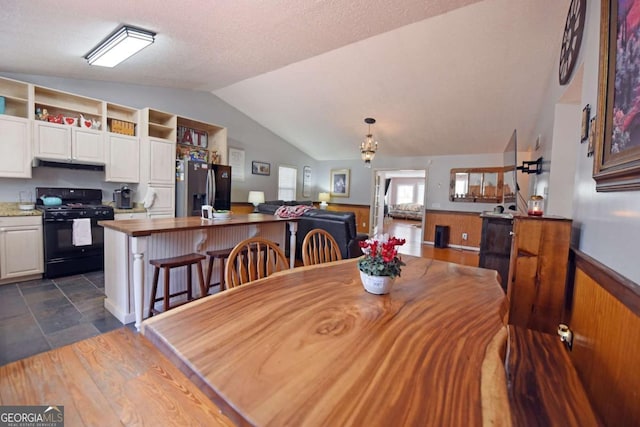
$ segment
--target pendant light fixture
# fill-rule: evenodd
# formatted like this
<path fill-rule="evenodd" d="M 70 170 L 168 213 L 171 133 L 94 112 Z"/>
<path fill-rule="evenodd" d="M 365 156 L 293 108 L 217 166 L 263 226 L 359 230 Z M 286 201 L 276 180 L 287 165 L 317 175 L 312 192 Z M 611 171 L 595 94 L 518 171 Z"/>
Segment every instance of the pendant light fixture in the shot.
<path fill-rule="evenodd" d="M 368 125 L 368 132 L 365 140 L 361 143 L 360 147 L 361 151 L 361 157 L 365 164 L 365 167 L 371 167 L 371 162 L 374 158 L 378 147 L 378 142 L 374 140 L 371 131 L 371 125 L 376 123 L 376 120 L 373 118 L 365 118 L 364 120 Z"/>

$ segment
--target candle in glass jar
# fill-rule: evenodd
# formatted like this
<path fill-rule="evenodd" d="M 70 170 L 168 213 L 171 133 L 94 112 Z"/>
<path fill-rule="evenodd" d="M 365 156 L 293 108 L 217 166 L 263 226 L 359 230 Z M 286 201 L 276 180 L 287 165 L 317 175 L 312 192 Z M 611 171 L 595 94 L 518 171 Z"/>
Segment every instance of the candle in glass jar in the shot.
<path fill-rule="evenodd" d="M 544 200 L 542 196 L 534 195 L 529 198 L 528 204 L 528 215 L 537 216 L 543 216 L 543 202 Z"/>

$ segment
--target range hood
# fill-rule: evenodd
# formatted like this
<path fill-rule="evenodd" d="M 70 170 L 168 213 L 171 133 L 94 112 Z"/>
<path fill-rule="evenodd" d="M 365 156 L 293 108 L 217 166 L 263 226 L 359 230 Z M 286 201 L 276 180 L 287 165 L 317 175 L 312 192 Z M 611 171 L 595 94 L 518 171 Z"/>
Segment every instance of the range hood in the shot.
<path fill-rule="evenodd" d="M 104 165 L 99 165 L 75 163 L 59 162 L 38 159 L 34 159 L 32 165 L 32 166 L 37 167 L 48 167 L 69 169 L 82 170 L 100 171 L 104 171 L 105 169 Z"/>

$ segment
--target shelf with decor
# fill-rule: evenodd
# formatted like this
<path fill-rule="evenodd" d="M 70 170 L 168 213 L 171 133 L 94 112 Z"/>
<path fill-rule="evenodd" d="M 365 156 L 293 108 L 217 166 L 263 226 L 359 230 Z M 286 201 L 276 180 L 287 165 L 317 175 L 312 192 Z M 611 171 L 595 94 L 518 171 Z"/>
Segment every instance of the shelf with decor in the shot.
<path fill-rule="evenodd" d="M 101 130 L 103 125 L 104 101 L 81 96 L 39 86 L 34 86 L 34 103 L 36 115 L 35 119 L 51 123 L 60 124 L 62 119 L 56 118 L 76 118 L 76 123 L 66 123 L 75 126 L 97 130 Z M 81 116 L 86 120 L 91 121 L 91 126 L 81 126 Z"/>
<path fill-rule="evenodd" d="M 213 124 L 203 122 L 183 117 L 177 117 L 177 133 L 176 137 L 178 158 L 190 158 L 218 164 L 226 164 L 226 159 L 227 139 L 226 128 Z"/>
<path fill-rule="evenodd" d="M 0 78 L 0 97 L 4 98 L 4 110 L 3 114 L 16 117 L 29 118 L 29 95 L 30 89 L 29 84 L 22 82 L 6 78 Z"/>
<path fill-rule="evenodd" d="M 106 102 L 106 120 L 107 124 L 106 129 L 108 132 L 131 136 L 138 136 L 138 124 L 139 110 L 133 108 Z"/>

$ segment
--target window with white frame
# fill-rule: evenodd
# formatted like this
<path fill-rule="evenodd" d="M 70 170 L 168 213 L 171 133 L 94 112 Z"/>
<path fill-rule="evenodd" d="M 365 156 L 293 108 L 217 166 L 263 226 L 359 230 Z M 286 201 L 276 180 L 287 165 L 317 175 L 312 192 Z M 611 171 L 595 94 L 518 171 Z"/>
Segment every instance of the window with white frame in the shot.
<path fill-rule="evenodd" d="M 396 198 L 397 204 L 408 203 L 413 203 L 414 199 L 414 185 L 408 184 L 401 184 L 397 186 L 397 194 Z"/>
<path fill-rule="evenodd" d="M 297 169 L 293 167 L 287 166 L 279 166 L 278 171 L 278 199 L 287 201 L 296 200 Z"/>

